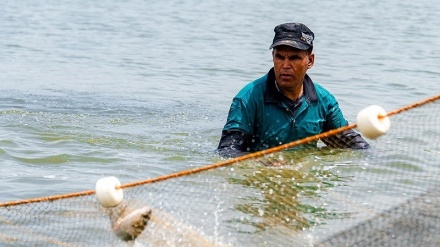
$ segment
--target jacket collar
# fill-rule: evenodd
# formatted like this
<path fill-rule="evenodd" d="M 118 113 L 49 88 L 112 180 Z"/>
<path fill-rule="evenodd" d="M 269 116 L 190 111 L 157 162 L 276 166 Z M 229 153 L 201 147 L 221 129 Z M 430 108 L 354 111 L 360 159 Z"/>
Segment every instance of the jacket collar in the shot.
<path fill-rule="evenodd" d="M 267 76 L 266 89 L 264 97 L 266 103 L 276 103 L 281 101 L 280 97 L 278 95 L 279 93 L 277 87 L 276 89 L 275 81 L 275 77 L 274 68 L 271 68 Z M 313 82 L 310 77 L 306 74 L 303 82 L 304 90 L 304 96 L 307 101 L 318 101 L 317 93 L 315 88 Z"/>

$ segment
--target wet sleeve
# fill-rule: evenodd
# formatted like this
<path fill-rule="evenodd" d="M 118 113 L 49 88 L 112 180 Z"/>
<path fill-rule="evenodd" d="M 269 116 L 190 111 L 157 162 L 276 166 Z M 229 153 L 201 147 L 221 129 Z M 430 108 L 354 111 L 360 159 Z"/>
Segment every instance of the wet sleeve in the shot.
<path fill-rule="evenodd" d="M 244 132 L 237 130 L 223 130 L 217 151 L 221 156 L 228 158 L 241 156 L 247 154 L 247 144 L 251 137 L 252 136 Z"/>
<path fill-rule="evenodd" d="M 321 140 L 328 146 L 337 148 L 341 148 L 364 149 L 369 148 L 369 144 L 363 139 L 361 135 L 353 130 L 348 130 L 341 133 L 331 137 Z M 344 117 L 338 103 L 335 98 L 331 96 L 329 105 L 327 106 L 328 112 L 324 129 L 326 131 L 342 127 L 348 125 L 348 121 Z"/>
<path fill-rule="evenodd" d="M 243 100 L 236 98 L 234 98 L 229 111 L 227 121 L 223 129 L 224 130 L 238 130 L 245 133 L 253 133 L 253 128 L 255 116 L 254 112 L 255 112 L 254 108 L 250 105 L 243 102 Z"/>
<path fill-rule="evenodd" d="M 342 127 L 348 125 L 348 122 L 344 117 L 338 103 L 337 102 L 334 98 L 335 97 L 331 97 L 330 103 L 327 106 L 327 111 L 325 124 L 324 129 L 324 131 L 326 131 Z"/>
<path fill-rule="evenodd" d="M 334 136 L 323 139 L 322 140 L 326 145 L 331 147 L 338 148 L 343 148 L 362 149 L 366 149 L 370 147 L 368 143 L 361 137 L 361 135 L 353 130 L 348 130 Z"/>

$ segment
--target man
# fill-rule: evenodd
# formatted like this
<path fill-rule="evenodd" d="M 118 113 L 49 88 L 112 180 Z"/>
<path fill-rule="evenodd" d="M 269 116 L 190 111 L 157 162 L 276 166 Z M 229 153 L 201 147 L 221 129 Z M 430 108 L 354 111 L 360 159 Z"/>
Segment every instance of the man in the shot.
<path fill-rule="evenodd" d="M 223 129 L 221 138 L 218 148 L 218 152 L 225 157 L 234 157 L 280 145 L 344 126 L 348 125 L 334 96 L 320 85 L 313 82 L 307 74 L 307 70 L 313 67 L 315 56 L 313 49 L 314 34 L 306 25 L 299 23 L 286 23 L 274 27 L 275 35 L 271 47 L 274 67 L 264 76 L 248 84 L 237 94 L 233 100 L 226 123 Z M 369 147 L 368 143 L 356 132 L 349 130 L 334 137 L 321 140 L 330 147 L 362 149 Z M 316 142 L 311 144 L 316 147 Z"/>

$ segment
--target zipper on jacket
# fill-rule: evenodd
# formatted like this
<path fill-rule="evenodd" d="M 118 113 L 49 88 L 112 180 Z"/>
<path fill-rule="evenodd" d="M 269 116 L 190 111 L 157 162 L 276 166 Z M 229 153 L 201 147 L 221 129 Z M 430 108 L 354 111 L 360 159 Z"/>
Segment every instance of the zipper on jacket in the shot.
<path fill-rule="evenodd" d="M 295 126 L 296 120 L 293 113 L 289 108 L 290 107 L 285 107 L 286 111 L 290 112 L 289 113 L 290 116 L 291 114 L 291 122 L 290 120 L 291 124 L 291 129 L 294 130 L 295 130 Z"/>

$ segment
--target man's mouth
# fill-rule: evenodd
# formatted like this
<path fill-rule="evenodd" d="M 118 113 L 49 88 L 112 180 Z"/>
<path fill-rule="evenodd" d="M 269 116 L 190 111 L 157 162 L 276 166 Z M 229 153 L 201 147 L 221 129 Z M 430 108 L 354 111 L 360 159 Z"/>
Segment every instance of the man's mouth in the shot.
<path fill-rule="evenodd" d="M 280 77 L 282 79 L 288 79 L 292 78 L 292 75 L 288 74 L 281 74 Z"/>

